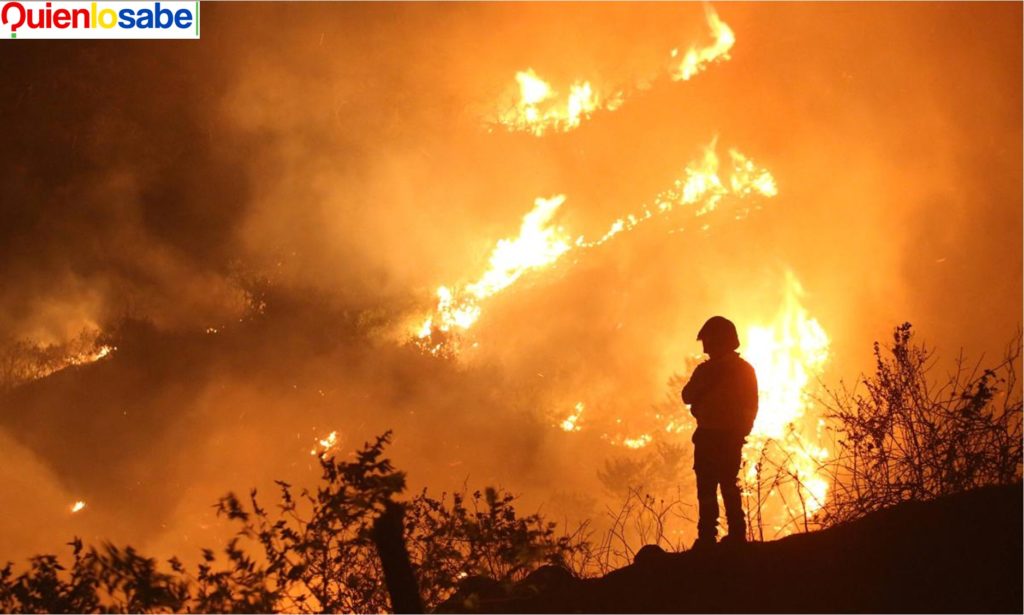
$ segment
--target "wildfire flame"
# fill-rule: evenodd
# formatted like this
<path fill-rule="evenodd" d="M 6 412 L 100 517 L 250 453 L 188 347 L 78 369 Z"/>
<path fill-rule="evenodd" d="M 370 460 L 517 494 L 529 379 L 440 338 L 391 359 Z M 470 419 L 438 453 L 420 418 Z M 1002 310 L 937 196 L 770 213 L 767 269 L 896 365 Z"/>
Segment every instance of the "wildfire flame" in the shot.
<path fill-rule="evenodd" d="M 86 507 L 86 503 L 80 500 L 73 503 L 70 507 L 70 513 L 76 513 L 82 510 Z"/>
<path fill-rule="evenodd" d="M 426 317 L 414 326 L 413 334 L 422 347 L 437 355 L 451 348 L 432 340 L 433 334 L 467 331 L 482 315 L 482 301 L 508 288 L 529 271 L 549 266 L 572 249 L 594 248 L 654 217 L 672 212 L 675 207 L 703 203 L 696 215 L 700 216 L 714 210 L 723 197 L 730 195 L 742 198 L 754 195 L 769 198 L 777 195 L 777 188 L 772 174 L 735 150 L 729 150 L 732 170 L 726 182 L 721 177 L 716 137 L 705 149 L 702 157 L 685 168 L 682 177 L 674 182 L 671 188 L 656 196 L 654 208 L 645 206 L 638 214 L 630 214 L 612 222 L 607 232 L 595 240 L 587 240 L 581 235 L 573 242 L 565 230 L 551 221 L 565 200 L 565 195 L 536 199 L 534 208 L 524 216 L 518 237 L 499 240 L 491 252 L 488 268 L 477 281 L 460 287 L 440 286 L 436 291 L 437 303 L 432 315 Z"/>
<path fill-rule="evenodd" d="M 602 94 L 597 93 L 589 81 L 578 80 L 569 85 L 565 94 L 560 94 L 531 68 L 516 73 L 515 78 L 518 88 L 518 100 L 514 105 L 497 116 L 496 122 L 511 132 L 527 132 L 539 137 L 549 132 L 567 132 L 577 128 L 597 110 L 615 111 L 624 103 L 627 95 L 625 89 L 618 89 Z M 734 32 L 717 14 L 711 6 L 707 4 L 705 11 L 708 26 L 714 39 L 710 45 L 704 46 L 691 45 L 679 61 L 679 49 L 673 49 L 670 54 L 673 61 L 669 76 L 675 81 L 684 81 L 705 70 L 712 64 L 730 59 L 729 52 L 736 40 Z M 627 88 L 631 91 L 639 88 Z"/>
<path fill-rule="evenodd" d="M 753 431 L 744 452 L 747 467 L 746 480 L 751 483 L 757 480 L 757 465 L 769 440 L 778 446 L 778 459 L 796 479 L 802 492 L 796 495 L 806 508 L 798 513 L 811 515 L 824 504 L 829 484 L 818 472 L 820 462 L 828 456 L 828 450 L 819 444 L 821 420 L 807 420 L 806 414 L 811 405 L 807 389 L 820 374 L 829 356 L 829 337 L 818 321 L 810 316 L 800 301 L 804 291 L 794 273 L 786 271 L 784 302 L 773 322 L 765 326 L 751 326 L 747 331 L 744 356 L 755 367 L 759 383 L 760 407 Z M 812 437 L 806 429 L 810 424 L 816 428 Z M 793 514 L 798 512 L 787 504 Z"/>
<path fill-rule="evenodd" d="M 67 358 L 68 365 L 82 365 L 95 362 L 106 357 L 116 350 L 115 346 L 103 345 L 91 351 L 71 356 Z"/>
<path fill-rule="evenodd" d="M 479 302 L 498 293 L 513 284 L 527 271 L 543 267 L 552 263 L 571 248 L 569 237 L 562 228 L 551 224 L 552 218 L 565 200 L 565 195 L 558 195 L 549 199 L 537 198 L 534 209 L 524 216 L 518 237 L 499 240 L 489 257 L 489 268 L 477 281 L 454 291 L 445 285 L 437 289 L 438 302 L 434 315 L 426 319 L 417 329 L 417 337 L 426 339 L 435 329 L 446 333 L 455 328 L 466 330 L 476 322 L 481 313 Z"/>
<path fill-rule="evenodd" d="M 829 338 L 817 320 L 809 316 L 807 310 L 799 303 L 804 291 L 800 283 L 792 272 L 786 271 L 784 302 L 774 322 L 765 326 L 750 326 L 747 331 L 744 356 L 755 368 L 760 384 L 760 407 L 752 434 L 773 438 L 782 438 L 787 425 L 800 418 L 807 406 L 806 387 L 814 376 L 818 375 L 828 356 Z"/>
<path fill-rule="evenodd" d="M 516 78 L 519 89 L 519 100 L 513 107 L 498 116 L 497 121 L 508 130 L 529 132 L 538 137 L 551 130 L 565 132 L 575 129 L 596 110 L 601 109 L 615 110 L 622 102 L 621 93 L 605 97 L 597 96 L 589 82 L 576 82 L 570 85 L 567 95 L 563 97 L 558 95 L 547 82 L 540 78 L 531 68 L 517 73 Z"/>
<path fill-rule="evenodd" d="M 714 37 L 714 42 L 710 45 L 702 47 L 691 46 L 683 56 L 681 60 L 672 72 L 672 79 L 676 81 L 688 80 L 700 72 L 704 71 L 710 64 L 730 59 L 729 52 L 736 41 L 735 34 L 727 24 L 721 20 L 710 4 L 705 6 L 707 22 Z M 674 49 L 671 54 L 673 58 L 679 57 L 678 50 Z"/>
<path fill-rule="evenodd" d="M 717 153 L 717 137 L 705 148 L 702 158 L 686 167 L 682 178 L 675 181 L 673 187 L 657 195 L 654 200 L 655 210 L 645 206 L 641 212 L 616 219 L 603 236 L 593 241 L 585 241 L 581 236 L 576 242 L 579 247 L 597 247 L 621 232 L 631 230 L 641 223 L 658 215 L 670 213 L 676 206 L 691 205 L 703 200 L 703 205 L 695 214 L 700 216 L 713 211 L 724 196 L 731 195 L 741 198 L 754 195 L 769 198 L 776 196 L 779 192 L 774 178 L 768 170 L 757 166 L 753 161 L 734 149 L 729 149 L 732 171 L 726 184 L 719 175 L 720 162 Z"/>
<path fill-rule="evenodd" d="M 91 342 L 86 350 L 79 347 L 71 349 L 58 360 L 37 366 L 29 373 L 21 375 L 21 381 L 26 381 L 44 378 L 67 368 L 85 365 L 100 361 L 118 349 L 114 346 L 106 345 L 94 346 Z"/>

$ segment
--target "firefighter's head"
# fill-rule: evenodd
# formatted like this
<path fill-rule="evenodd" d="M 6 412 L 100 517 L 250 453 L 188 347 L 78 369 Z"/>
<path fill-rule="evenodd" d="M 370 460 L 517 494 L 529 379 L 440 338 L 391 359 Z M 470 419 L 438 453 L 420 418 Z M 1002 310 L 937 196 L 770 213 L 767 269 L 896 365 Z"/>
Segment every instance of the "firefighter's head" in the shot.
<path fill-rule="evenodd" d="M 729 320 L 721 316 L 714 316 L 705 323 L 697 335 L 697 339 L 703 343 L 704 352 L 712 357 L 734 351 L 739 348 L 739 339 L 735 325 Z"/>

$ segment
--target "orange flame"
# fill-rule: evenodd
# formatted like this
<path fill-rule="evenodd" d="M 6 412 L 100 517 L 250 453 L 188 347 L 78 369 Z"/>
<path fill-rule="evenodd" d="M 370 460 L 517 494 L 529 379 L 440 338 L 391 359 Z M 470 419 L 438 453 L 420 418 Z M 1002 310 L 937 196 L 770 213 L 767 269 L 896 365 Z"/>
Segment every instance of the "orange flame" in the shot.
<path fill-rule="evenodd" d="M 499 293 L 514 283 L 527 271 L 543 267 L 553 263 L 571 248 L 568 236 L 561 227 L 552 225 L 551 220 L 565 200 L 565 195 L 557 195 L 549 199 L 537 198 L 533 209 L 524 216 L 518 237 L 499 240 L 489 257 L 489 268 L 478 280 L 454 291 L 445 285 L 437 289 L 438 302 L 434 314 L 426 319 L 417 327 L 416 336 L 421 339 L 426 338 L 435 330 L 446 332 L 456 329 L 466 330 L 476 322 L 481 313 L 480 301 Z"/>
<path fill-rule="evenodd" d="M 538 76 L 532 67 L 516 73 L 515 77 L 518 87 L 518 100 L 514 105 L 497 116 L 496 122 L 510 132 L 527 132 L 539 137 L 549 132 L 568 132 L 577 128 L 594 113 L 601 110 L 614 111 L 624 104 L 627 95 L 624 89 L 620 89 L 597 93 L 589 81 L 578 80 L 569 85 L 565 94 L 557 93 L 548 82 Z M 672 49 L 673 65 L 669 72 L 673 81 L 688 80 L 714 63 L 730 59 L 729 52 L 736 40 L 734 32 L 708 4 L 705 8 L 707 23 L 715 40 L 709 45 L 701 47 L 692 45 L 679 61 L 679 49 Z M 635 87 L 629 91 L 645 88 Z"/>
<path fill-rule="evenodd" d="M 78 512 L 82 510 L 86 507 L 86 503 L 80 500 L 73 503 L 70 507 L 70 511 L 72 514 Z"/>
<path fill-rule="evenodd" d="M 727 24 L 721 19 L 710 5 L 706 5 L 705 9 L 708 24 L 714 37 L 714 42 L 710 45 L 699 48 L 695 46 L 690 47 L 672 73 L 672 79 L 676 81 L 688 80 L 700 72 L 704 71 L 710 64 L 730 59 L 729 52 L 736 41 L 735 34 Z M 671 54 L 674 59 L 678 56 L 678 50 L 674 49 Z"/>
<path fill-rule="evenodd" d="M 772 324 L 764 326 L 750 326 L 747 332 L 744 355 L 757 371 L 760 387 L 760 408 L 754 427 L 753 434 L 774 438 L 781 438 L 787 425 L 800 418 L 807 406 L 806 389 L 812 378 L 818 374 L 828 357 L 829 338 L 817 320 L 811 318 L 799 301 L 805 291 L 792 272 L 786 271 L 784 303 Z"/>
<path fill-rule="evenodd" d="M 615 110 L 621 102 L 621 93 L 602 98 L 595 93 L 589 82 L 576 82 L 571 85 L 566 96 L 558 96 L 548 83 L 542 79 L 531 69 L 516 73 L 516 78 L 519 88 L 519 99 L 517 103 L 497 118 L 497 122 L 510 131 L 530 132 L 536 136 L 540 136 L 549 131 L 567 132 L 576 128 L 595 111 L 599 109 Z"/>
<path fill-rule="evenodd" d="M 413 334 L 421 347 L 435 354 L 453 349 L 431 341 L 434 332 L 448 333 L 468 330 L 482 316 L 482 302 L 508 288 L 529 271 L 549 266 L 573 248 L 594 248 L 656 216 L 668 214 L 676 207 L 704 203 L 695 215 L 700 216 L 714 210 L 723 197 L 731 195 L 742 198 L 754 195 L 769 198 L 778 194 L 773 175 L 735 150 L 729 150 L 733 168 L 726 182 L 720 176 L 720 162 L 716 151 L 717 137 L 705 148 L 702 158 L 686 167 L 681 178 L 675 181 L 671 188 L 657 195 L 654 209 L 645 206 L 641 212 L 615 220 L 604 235 L 594 240 L 586 240 L 582 235 L 570 243 L 568 232 L 551 221 L 566 199 L 563 194 L 548 199 L 538 198 L 533 209 L 524 216 L 518 237 L 499 240 L 491 252 L 488 268 L 477 281 L 460 287 L 441 286 L 436 290 L 437 302 L 433 313 L 414 324 Z"/>
<path fill-rule="evenodd" d="M 621 232 L 631 230 L 643 222 L 661 214 L 667 214 L 677 206 L 691 205 L 703 200 L 703 205 L 695 214 L 701 216 L 713 211 L 724 196 L 732 195 L 741 198 L 751 196 L 771 198 L 779 193 L 773 176 L 768 170 L 760 167 L 735 149 L 728 150 L 733 167 L 726 184 L 719 175 L 720 162 L 716 151 L 717 143 L 716 137 L 705 149 L 701 159 L 692 163 L 685 168 L 683 178 L 675 181 L 673 187 L 657 195 L 654 199 L 656 210 L 645 206 L 641 212 L 625 216 L 614 221 L 602 237 L 589 242 L 579 238 L 576 243 L 579 247 L 597 247 Z"/>
<path fill-rule="evenodd" d="M 780 461 L 797 480 L 801 493 L 797 495 L 805 510 L 796 511 L 793 503 L 786 505 L 792 514 L 811 515 L 823 505 L 827 496 L 828 483 L 818 470 L 822 461 L 829 455 L 828 450 L 819 444 L 821 421 L 805 417 L 811 405 L 808 389 L 821 373 L 829 355 L 830 339 L 818 321 L 810 316 L 799 300 L 805 291 L 793 273 L 787 271 L 783 304 L 771 325 L 748 327 L 743 355 L 756 369 L 759 382 L 760 407 L 753 431 L 744 452 L 747 463 L 746 481 L 757 481 L 757 463 L 770 439 L 778 446 Z M 817 429 L 813 437 L 809 436 L 806 427 L 812 425 Z"/>
<path fill-rule="evenodd" d="M 23 380 L 34 380 L 46 377 L 69 367 L 87 365 L 101 360 L 107 357 L 117 350 L 117 347 L 108 345 L 93 346 L 85 350 L 78 348 L 64 355 L 59 361 L 55 361 L 46 365 L 41 365 L 30 374 L 25 376 Z"/>
<path fill-rule="evenodd" d="M 68 357 L 67 362 L 68 365 L 82 365 L 98 361 L 108 356 L 117 349 L 115 347 L 107 345 L 103 345 L 90 351 Z"/>

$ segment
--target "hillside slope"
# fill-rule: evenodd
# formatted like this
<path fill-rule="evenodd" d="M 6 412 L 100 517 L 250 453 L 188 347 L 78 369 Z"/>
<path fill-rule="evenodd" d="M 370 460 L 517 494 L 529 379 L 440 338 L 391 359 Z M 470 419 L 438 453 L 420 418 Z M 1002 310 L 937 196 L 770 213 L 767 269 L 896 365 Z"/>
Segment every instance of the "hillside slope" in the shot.
<path fill-rule="evenodd" d="M 631 565 L 600 578 L 579 580 L 551 567 L 539 570 L 507 592 L 486 581 L 468 585 L 440 609 L 449 611 L 536 612 L 1022 612 L 1022 489 L 1020 483 L 1008 487 L 986 488 L 925 503 L 909 503 L 872 514 L 855 522 L 826 530 L 737 547 L 718 546 L 709 552 L 669 554 L 655 547 L 646 547 Z"/>

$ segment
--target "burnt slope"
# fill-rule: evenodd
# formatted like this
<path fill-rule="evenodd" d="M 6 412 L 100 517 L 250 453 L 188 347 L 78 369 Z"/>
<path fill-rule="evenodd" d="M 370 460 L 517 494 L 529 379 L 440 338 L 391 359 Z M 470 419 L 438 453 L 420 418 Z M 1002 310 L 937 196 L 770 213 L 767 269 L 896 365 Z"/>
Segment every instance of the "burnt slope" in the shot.
<path fill-rule="evenodd" d="M 502 596 L 495 586 L 479 586 L 475 593 L 467 587 L 441 609 L 457 611 L 552 612 L 1022 612 L 1022 489 L 1019 485 L 985 488 L 925 503 L 909 503 L 874 513 L 858 521 L 826 530 L 737 547 L 721 546 L 707 552 L 670 554 L 650 546 L 641 551 L 634 564 L 597 579 L 575 580 L 550 568 L 539 570 Z"/>

